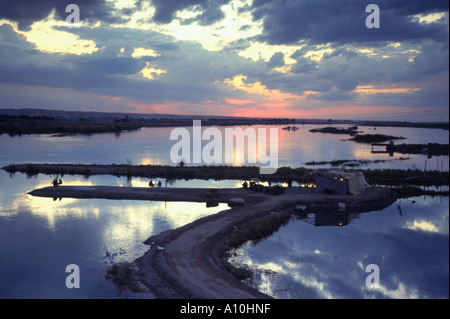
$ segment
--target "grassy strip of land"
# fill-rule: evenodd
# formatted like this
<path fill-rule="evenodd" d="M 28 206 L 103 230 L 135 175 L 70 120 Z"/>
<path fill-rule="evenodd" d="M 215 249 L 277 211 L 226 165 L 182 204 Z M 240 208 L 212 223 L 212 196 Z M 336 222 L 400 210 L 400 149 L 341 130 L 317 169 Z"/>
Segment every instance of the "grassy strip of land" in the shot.
<path fill-rule="evenodd" d="M 356 126 L 351 126 L 353 127 L 345 128 L 331 127 L 317 128 L 309 130 L 310 132 L 317 133 L 317 132 L 320 133 L 339 134 L 347 134 L 353 136 L 357 134 L 359 132 L 357 131 L 358 127 Z"/>
<path fill-rule="evenodd" d="M 449 172 L 447 171 L 443 172 L 435 170 L 425 171 L 417 169 L 406 169 L 408 170 L 400 169 L 365 169 L 361 170 L 357 170 L 362 172 L 369 183 L 373 185 L 380 185 L 397 186 L 406 184 L 426 186 L 442 186 L 449 185 Z"/>
<path fill-rule="evenodd" d="M 117 133 L 124 131 L 137 130 L 144 127 L 174 127 L 193 126 L 193 119 L 199 119 L 192 117 L 154 118 L 150 119 L 134 118 L 127 116 L 123 118 L 95 118 L 62 119 L 45 116 L 16 116 L 0 115 L 0 134 L 6 133 L 12 136 L 27 134 L 83 134 L 108 133 Z M 282 119 L 268 119 L 234 118 L 230 119 L 222 118 L 202 118 L 202 125 L 207 126 L 219 126 L 250 125 L 263 124 L 267 125 L 280 124 L 288 124 L 296 120 Z"/>
<path fill-rule="evenodd" d="M 400 137 L 388 135 L 380 134 L 358 134 L 353 137 L 353 138 L 349 139 L 359 143 L 379 143 L 393 140 L 398 139 L 407 139 L 404 137 Z"/>
<path fill-rule="evenodd" d="M 109 266 L 107 269 L 107 272 L 104 279 L 112 280 L 117 287 L 121 290 L 127 288 L 133 292 L 146 292 L 145 288 L 143 287 L 139 283 L 135 278 L 131 269 L 131 265 L 126 262 L 120 262 Z"/>
<path fill-rule="evenodd" d="M 226 269 L 238 279 L 240 280 L 244 280 L 252 276 L 252 272 L 250 269 L 235 266 L 229 262 L 229 258 L 231 257 L 233 249 L 238 247 L 248 241 L 251 241 L 255 244 L 260 241 L 269 237 L 281 227 L 287 224 L 290 220 L 295 211 L 292 205 L 284 205 L 275 212 L 270 215 L 263 216 L 257 219 L 255 218 L 250 220 L 234 230 L 229 237 L 227 242 L 223 247 L 220 253 L 220 258 L 222 266 Z"/>
<path fill-rule="evenodd" d="M 403 186 L 397 188 L 399 198 L 406 198 L 422 196 L 449 196 L 449 191 L 448 189 L 444 190 L 431 190 L 423 189 L 418 187 L 410 186 Z"/>
<path fill-rule="evenodd" d="M 87 177 L 94 175 L 111 175 L 119 177 L 165 178 L 168 180 L 183 179 L 209 179 L 222 180 L 226 179 L 247 180 L 254 178 L 262 178 L 265 180 L 277 181 L 298 180 L 306 177 L 311 171 L 305 168 L 300 168 L 280 167 L 275 174 L 260 174 L 259 167 L 253 166 L 244 166 L 240 167 L 234 166 L 183 166 L 153 165 L 143 165 L 115 164 L 106 165 L 88 164 L 14 164 L 3 167 L 3 170 L 11 174 L 18 172 L 23 173 L 30 177 L 38 174 L 55 175 L 81 175 Z"/>
<path fill-rule="evenodd" d="M 397 159 L 380 160 L 382 159 L 377 160 L 373 160 L 355 159 L 351 160 L 351 159 L 336 160 L 328 161 L 313 161 L 307 162 L 304 164 L 308 166 L 323 165 L 330 165 L 333 167 L 345 166 L 349 167 L 353 167 L 374 163 L 381 163 L 394 160 L 406 160 L 410 158 L 405 158 L 401 157 Z"/>
<path fill-rule="evenodd" d="M 315 133 L 320 132 L 318 133 L 339 134 L 344 134 L 354 136 L 349 139 L 359 143 L 379 143 L 393 140 L 398 139 L 405 139 L 405 137 L 400 137 L 388 135 L 380 134 L 359 134 L 358 127 L 354 125 L 353 127 L 345 128 L 332 127 L 316 128 L 308 131 Z"/>
<path fill-rule="evenodd" d="M 232 166 L 187 166 L 145 165 L 112 164 L 108 165 L 86 164 L 14 164 L 1 168 L 11 174 L 18 172 L 23 173 L 30 177 L 38 174 L 55 175 L 79 175 L 87 177 L 94 175 L 111 175 L 119 177 L 164 178 L 168 180 L 212 179 L 217 180 L 233 179 L 242 181 L 257 178 L 264 181 L 285 182 L 296 182 L 303 183 L 314 182 L 314 173 L 319 171 L 301 167 L 297 168 L 285 167 L 280 167 L 275 174 L 259 174 L 259 167 L 251 166 L 236 167 Z M 417 185 L 449 185 L 449 173 L 435 170 L 429 171 L 406 169 L 357 169 L 362 172 L 369 183 L 379 185 L 401 185 L 406 183 Z"/>
<path fill-rule="evenodd" d="M 115 120 L 89 120 L 85 119 L 69 120 L 59 120 L 47 117 L 27 117 L 23 116 L 17 117 L 8 117 L 4 116 L 0 118 L 0 134 L 6 133 L 12 136 L 27 134 L 77 134 L 112 133 L 116 133 L 127 130 L 136 130 L 142 127 L 139 123 L 129 121 Z"/>
<path fill-rule="evenodd" d="M 386 147 L 386 151 L 390 151 L 398 153 L 407 154 L 417 154 L 440 155 L 449 155 L 449 144 L 427 143 L 429 144 L 401 144 L 389 145 Z"/>

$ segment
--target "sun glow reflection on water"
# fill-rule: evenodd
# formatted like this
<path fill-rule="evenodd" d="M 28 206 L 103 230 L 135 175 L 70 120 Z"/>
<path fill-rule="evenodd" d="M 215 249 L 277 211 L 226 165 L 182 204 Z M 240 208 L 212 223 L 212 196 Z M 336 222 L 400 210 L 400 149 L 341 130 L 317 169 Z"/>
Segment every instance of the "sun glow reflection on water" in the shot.
<path fill-rule="evenodd" d="M 56 199 L 35 197 L 27 194 L 31 189 L 50 186 L 51 177 L 39 175 L 30 179 L 21 174 L 10 177 L 3 170 L 0 174 L 0 185 L 3 191 L 0 197 L 0 270 L 0 298 L 134 298 L 143 296 L 120 292 L 111 282 L 105 279 L 106 269 L 110 263 L 104 261 L 103 256 L 107 250 L 113 252 L 125 248 L 126 254 L 116 256 L 115 262 L 131 261 L 143 255 L 149 247 L 143 244 L 146 239 L 163 231 L 180 227 L 197 219 L 227 209 L 228 205 L 220 204 L 216 207 L 206 207 L 205 203 L 164 202 L 131 200 L 73 199 L 68 198 Z M 65 287 L 65 266 L 74 263 L 80 266 L 82 289 L 70 290 Z M 103 177 L 87 180 L 74 176 L 63 177 L 63 184 L 89 186 L 103 183 L 107 180 L 113 185 L 117 178 Z"/>

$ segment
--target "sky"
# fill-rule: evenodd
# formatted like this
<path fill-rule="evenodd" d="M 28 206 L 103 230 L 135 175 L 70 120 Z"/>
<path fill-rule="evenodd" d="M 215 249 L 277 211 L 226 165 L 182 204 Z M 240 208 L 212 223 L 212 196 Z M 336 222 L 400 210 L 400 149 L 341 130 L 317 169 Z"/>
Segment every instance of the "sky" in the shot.
<path fill-rule="evenodd" d="M 65 110 L 210 115 L 257 117 L 358 119 L 408 121 L 449 121 L 449 4 L 447 0 L 271 0 L 0 0 L 0 108 L 39 108 Z M 75 11 L 65 9 L 70 4 L 77 4 L 79 11 L 79 24 L 74 17 Z M 373 22 L 379 17 L 379 28 L 367 28 L 366 20 Z M 365 8 L 370 4 L 377 4 L 380 15 Z"/>

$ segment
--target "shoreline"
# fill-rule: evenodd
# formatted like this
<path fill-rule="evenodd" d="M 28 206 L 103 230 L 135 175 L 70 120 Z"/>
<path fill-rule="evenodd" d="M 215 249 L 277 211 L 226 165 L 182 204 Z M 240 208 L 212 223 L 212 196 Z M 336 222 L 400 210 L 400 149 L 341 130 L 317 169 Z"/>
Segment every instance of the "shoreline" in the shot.
<path fill-rule="evenodd" d="M 188 166 L 146 165 L 111 164 L 107 165 L 91 164 L 76 164 L 70 163 L 48 164 L 28 163 L 24 164 L 12 164 L 1 168 L 9 174 L 23 173 L 30 177 L 40 174 L 57 176 L 72 175 L 80 175 L 86 178 L 96 175 L 110 175 L 118 177 L 126 177 L 130 179 L 134 177 L 151 179 L 156 178 L 162 178 L 167 181 L 174 180 L 189 180 L 193 179 L 212 180 L 224 180 L 229 179 L 243 181 L 257 178 L 263 181 L 280 182 L 285 183 L 296 182 L 300 184 L 312 184 L 314 180 L 314 173 L 327 171 L 331 169 L 313 169 L 302 167 L 295 168 L 287 167 L 281 167 L 273 174 L 259 174 L 259 167 L 253 166 Z M 346 170 L 362 172 L 369 184 L 383 186 L 399 186 L 403 185 L 414 186 L 440 186 L 449 185 L 449 172 L 433 170 L 427 171 L 416 169 L 366 169 L 357 168 Z"/>
<path fill-rule="evenodd" d="M 26 134 L 74 134 L 119 133 L 131 130 L 136 130 L 146 127 L 173 127 L 192 126 L 192 120 L 201 120 L 203 126 L 234 126 L 257 125 L 328 125 L 335 124 L 356 126 L 391 127 L 405 127 L 438 129 L 449 130 L 449 122 L 420 122 L 398 121 L 359 120 L 329 119 L 275 118 L 230 117 L 222 116 L 191 116 L 183 115 L 161 114 L 118 113 L 70 111 L 37 109 L 1 109 L 0 114 L 0 134 L 8 134 L 12 136 Z"/>
<path fill-rule="evenodd" d="M 268 236 L 268 232 L 259 232 L 260 228 L 269 224 L 273 232 L 287 219 L 276 216 L 290 217 L 294 214 L 298 205 L 304 206 L 302 211 L 336 211 L 340 203 L 344 203 L 348 212 L 362 212 L 381 209 L 393 203 L 398 197 L 398 190 L 372 186 L 359 195 L 334 195 L 319 193 L 310 188 L 292 187 L 280 195 L 270 195 L 240 188 L 232 189 L 219 189 L 212 199 L 222 202 L 229 202 L 231 198 L 242 198 L 244 202 L 243 206 L 233 206 L 216 214 L 207 216 L 176 229 L 169 230 L 148 238 L 145 243 L 150 245 L 150 249 L 142 256 L 130 263 L 124 263 L 118 267 L 126 267 L 130 279 L 124 284 L 130 287 L 141 287 L 137 290 L 152 292 L 159 299 L 171 298 L 232 299 L 271 298 L 246 285 L 232 274 L 226 262 L 226 254 L 230 249 L 255 238 L 248 238 L 249 235 Z M 99 186 L 59 186 L 38 189 L 29 193 L 34 196 L 57 197 L 129 199 L 198 201 L 205 202 L 211 199 L 208 195 L 210 189 L 170 188 L 142 188 Z"/>

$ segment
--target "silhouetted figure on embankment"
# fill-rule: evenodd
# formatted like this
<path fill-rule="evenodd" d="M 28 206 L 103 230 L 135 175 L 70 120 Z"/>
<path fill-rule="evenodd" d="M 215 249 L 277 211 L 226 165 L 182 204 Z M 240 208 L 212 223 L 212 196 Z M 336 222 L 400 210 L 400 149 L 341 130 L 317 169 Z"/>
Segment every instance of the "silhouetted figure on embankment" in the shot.
<path fill-rule="evenodd" d="M 52 183 L 54 187 L 56 187 L 62 184 L 62 180 L 60 178 L 59 180 L 56 178 L 55 178 Z"/>

